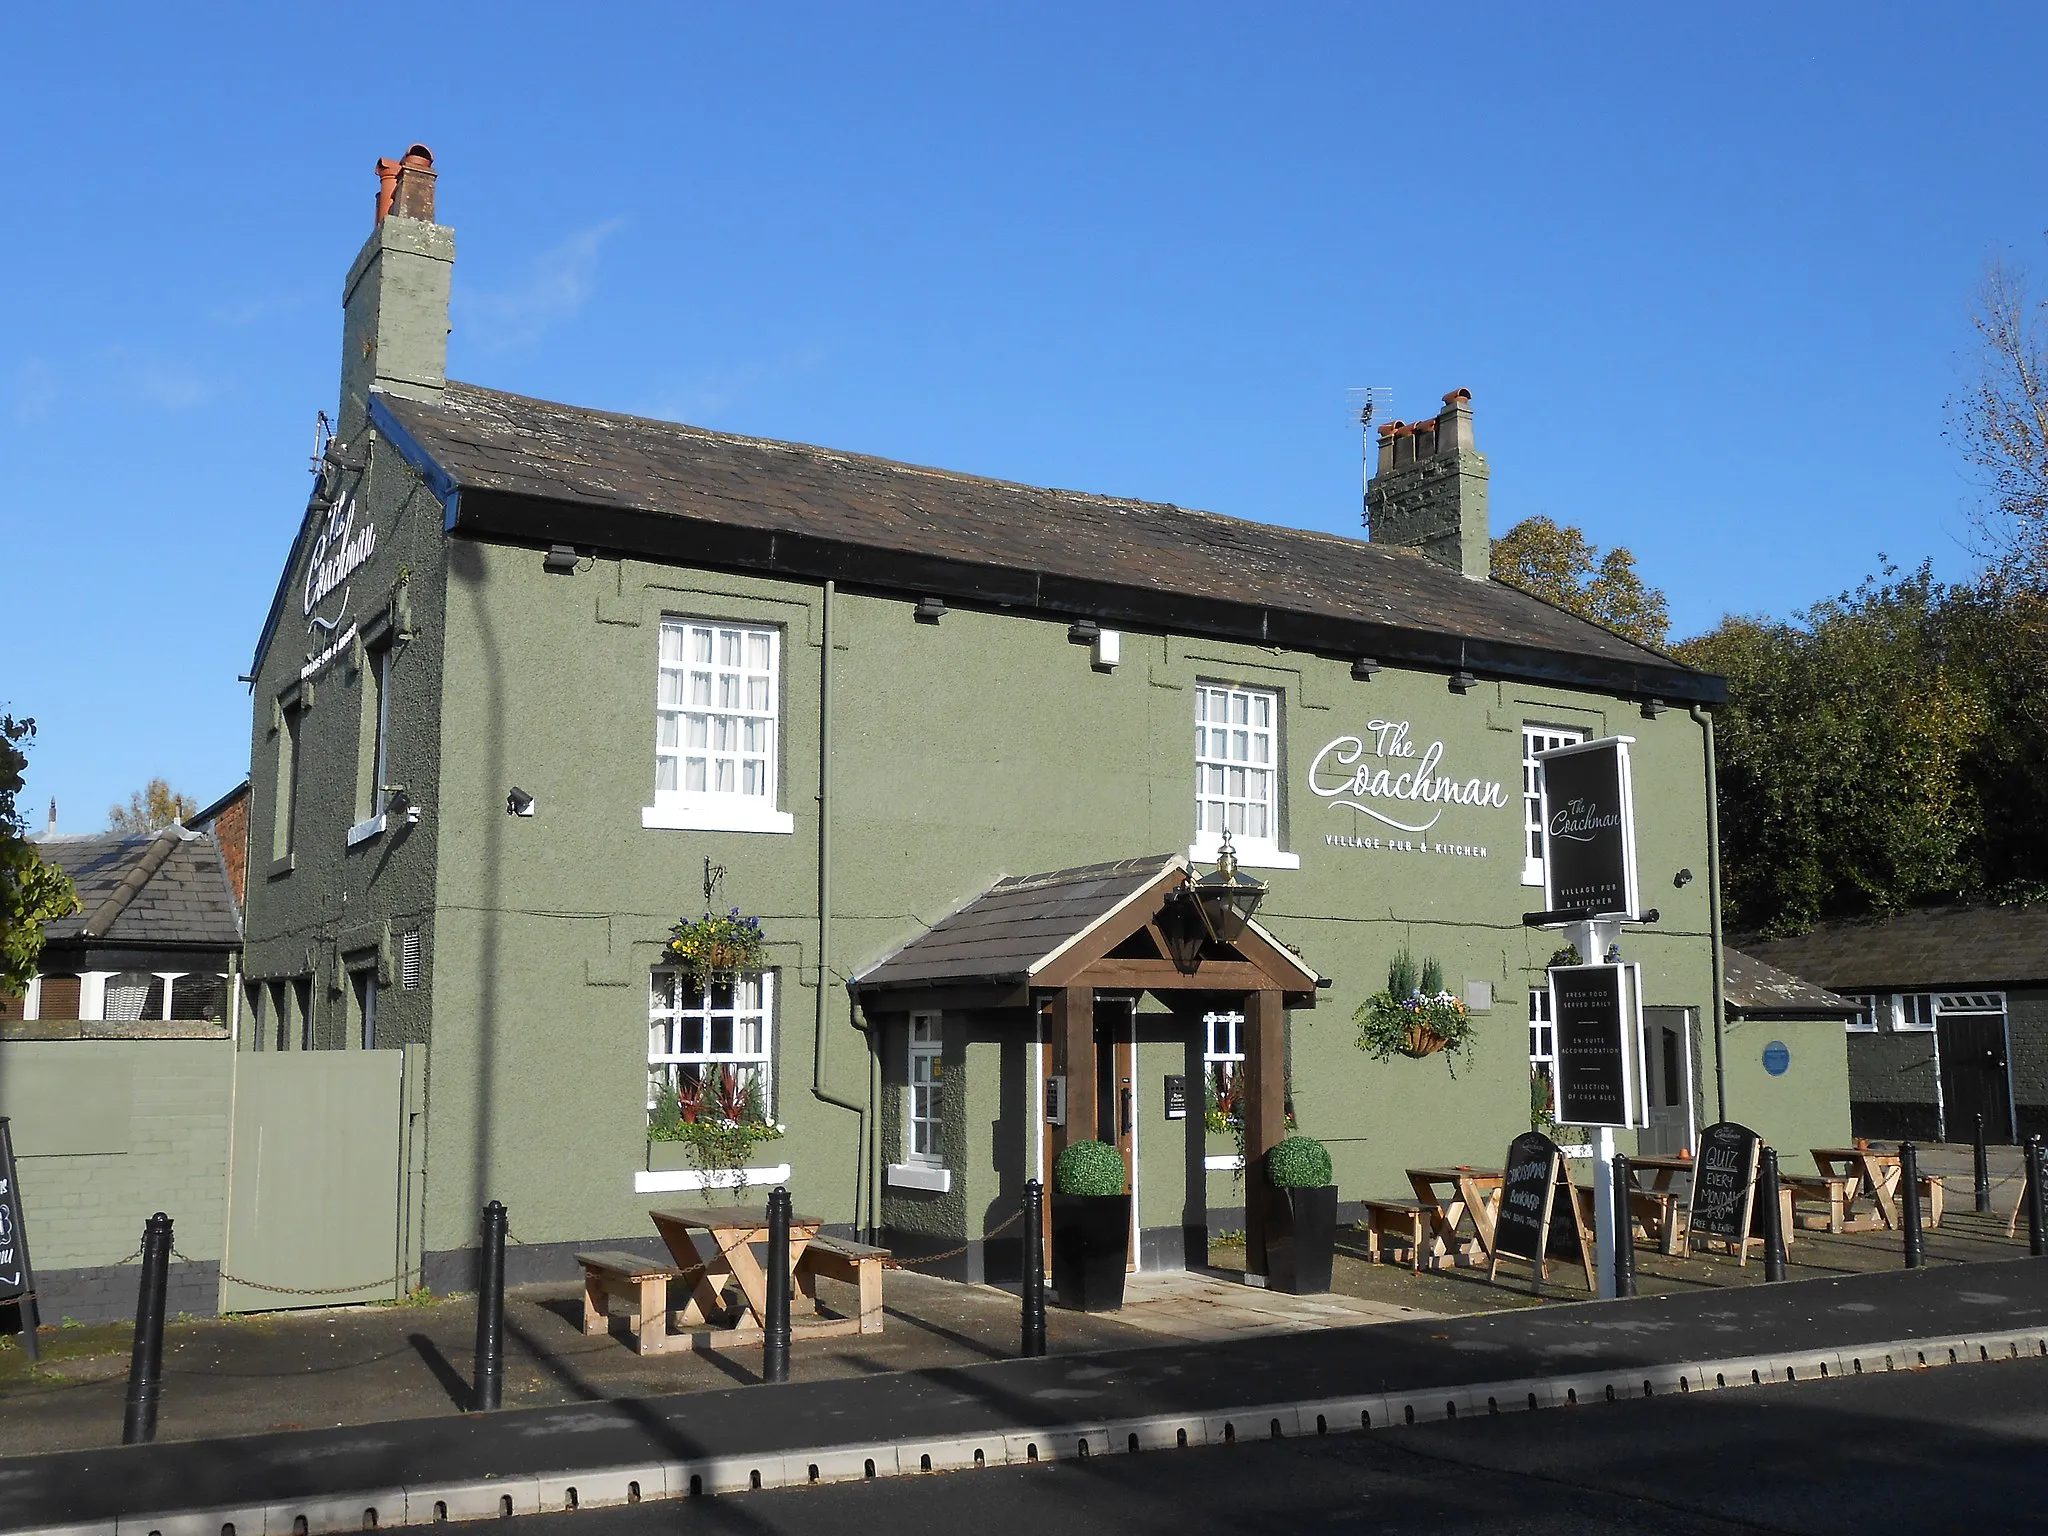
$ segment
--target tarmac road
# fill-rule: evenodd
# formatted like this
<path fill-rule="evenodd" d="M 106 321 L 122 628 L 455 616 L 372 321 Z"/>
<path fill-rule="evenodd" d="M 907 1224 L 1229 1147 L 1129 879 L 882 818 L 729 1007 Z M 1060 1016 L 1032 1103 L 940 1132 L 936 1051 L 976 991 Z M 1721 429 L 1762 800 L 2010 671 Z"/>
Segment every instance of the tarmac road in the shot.
<path fill-rule="evenodd" d="M 974 1536 L 1045 1536 L 1045 1532 L 1206 1533 L 1362 1531 L 1527 1533 L 1656 1532 L 1666 1536 L 1752 1531 L 1896 1536 L 1900 1533 L 2048 1531 L 2048 1361 L 2035 1359 L 1525 1414 L 1325 1438 L 1101 1457 L 1087 1461 L 776 1491 L 519 1519 L 517 1536 L 646 1536 L 650 1533 L 972 1532 Z"/>

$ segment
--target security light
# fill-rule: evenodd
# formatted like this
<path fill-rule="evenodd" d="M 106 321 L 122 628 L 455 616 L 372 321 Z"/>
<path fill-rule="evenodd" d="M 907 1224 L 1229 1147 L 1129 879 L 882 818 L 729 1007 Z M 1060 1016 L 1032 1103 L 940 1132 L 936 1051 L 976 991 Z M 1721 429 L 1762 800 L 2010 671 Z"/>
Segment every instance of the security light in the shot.
<path fill-rule="evenodd" d="M 1643 718 L 1653 720 L 1667 710 L 1668 706 L 1661 698 L 1652 697 L 1644 700 L 1641 706 L 1641 713 Z"/>
<path fill-rule="evenodd" d="M 1068 633 L 1070 643 L 1081 645 L 1093 645 L 1101 633 L 1100 625 L 1092 619 L 1082 619 L 1071 624 Z"/>
<path fill-rule="evenodd" d="M 535 814 L 535 798 L 515 785 L 511 787 L 506 800 L 507 813 L 514 816 L 531 817 Z"/>
<path fill-rule="evenodd" d="M 1694 878 L 1693 872 L 1687 867 L 1679 870 L 1674 877 L 1673 882 L 1674 886 L 1681 889 L 1688 885 Z"/>
<path fill-rule="evenodd" d="M 545 571 L 552 574 L 573 574 L 577 567 L 579 558 L 575 548 L 565 544 L 555 544 L 549 549 L 544 557 L 543 566 Z"/>
<path fill-rule="evenodd" d="M 926 596 L 919 600 L 913 612 L 916 622 L 937 625 L 948 610 L 943 600 L 935 596 Z"/>
<path fill-rule="evenodd" d="M 1449 679 L 1449 687 L 1451 691 L 1462 694 L 1476 687 L 1478 680 L 1474 674 L 1461 668 L 1453 673 Z"/>
<path fill-rule="evenodd" d="M 1370 682 L 1375 674 L 1382 670 L 1382 666 L 1374 657 L 1359 657 L 1351 664 L 1351 675 L 1355 681 Z"/>

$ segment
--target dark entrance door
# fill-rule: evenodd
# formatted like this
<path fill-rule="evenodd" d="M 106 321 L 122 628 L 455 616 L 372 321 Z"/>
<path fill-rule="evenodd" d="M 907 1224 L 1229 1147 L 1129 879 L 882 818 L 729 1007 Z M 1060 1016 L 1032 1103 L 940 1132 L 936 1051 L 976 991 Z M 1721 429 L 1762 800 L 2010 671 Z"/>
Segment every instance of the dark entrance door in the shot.
<path fill-rule="evenodd" d="M 2006 1046 L 2006 1027 L 2004 1014 L 1950 1014 L 1944 1011 L 1937 1023 L 1945 1135 L 1952 1141 L 1965 1141 L 1974 1135 L 1975 1115 L 1983 1115 L 1987 1141 L 2011 1143 L 2012 1139 Z"/>

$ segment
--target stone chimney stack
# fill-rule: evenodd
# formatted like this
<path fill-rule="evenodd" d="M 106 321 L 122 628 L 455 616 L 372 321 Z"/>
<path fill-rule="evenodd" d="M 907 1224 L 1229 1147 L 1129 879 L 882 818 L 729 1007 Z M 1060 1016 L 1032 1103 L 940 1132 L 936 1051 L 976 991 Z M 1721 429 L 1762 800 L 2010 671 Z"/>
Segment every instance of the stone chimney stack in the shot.
<path fill-rule="evenodd" d="M 1487 460 L 1475 449 L 1469 391 L 1461 388 L 1443 396 L 1443 410 L 1431 421 L 1383 424 L 1379 429 L 1377 468 L 1365 489 L 1366 522 L 1371 542 L 1416 548 L 1470 578 L 1486 580 L 1491 567 Z"/>
<path fill-rule="evenodd" d="M 450 288 L 455 250 L 452 230 L 434 222 L 436 172 L 427 146 L 414 144 L 401 160 L 378 159 L 375 227 L 351 267 L 344 288 L 344 332 L 338 437 L 351 444 L 366 420 L 368 392 L 373 388 L 416 398 L 436 398 L 445 385 Z"/>

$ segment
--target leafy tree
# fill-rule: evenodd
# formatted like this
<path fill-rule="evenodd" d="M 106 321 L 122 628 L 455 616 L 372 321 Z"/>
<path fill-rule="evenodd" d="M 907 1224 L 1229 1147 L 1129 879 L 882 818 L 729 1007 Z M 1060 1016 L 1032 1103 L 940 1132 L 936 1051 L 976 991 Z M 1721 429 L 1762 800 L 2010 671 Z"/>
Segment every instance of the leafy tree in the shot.
<path fill-rule="evenodd" d="M 1631 552 L 1620 545 L 1603 553 L 1577 528 L 1540 516 L 1521 521 L 1492 543 L 1491 573 L 1494 577 L 1649 647 L 1663 647 L 1669 628 L 1668 603 L 1662 591 L 1643 582 Z"/>
<path fill-rule="evenodd" d="M 16 804 L 27 763 L 26 751 L 36 731 L 34 720 L 0 713 L 0 990 L 18 994 L 34 974 L 42 946 L 44 923 L 73 914 L 79 907 L 73 887 L 62 871 L 42 860 L 27 837 Z"/>
<path fill-rule="evenodd" d="M 1716 722 L 1725 898 L 1731 929 L 1794 934 L 1823 918 L 1881 912 L 1930 901 L 2028 896 L 2048 853 L 2048 813 L 2039 806 L 2048 764 L 2048 629 L 2040 596 L 1996 579 L 1955 586 L 1938 585 L 1925 567 L 1901 580 L 1894 571 L 1799 614 L 1791 624 L 1731 616 L 1709 633 L 1675 648 L 1681 660 L 1728 676 L 1732 698 Z"/>
<path fill-rule="evenodd" d="M 171 789 L 163 778 L 152 778 L 144 789 L 133 793 L 127 806 L 110 805 L 107 830 L 127 834 L 152 834 L 176 822 L 182 822 L 198 810 L 196 801 Z"/>
<path fill-rule="evenodd" d="M 1999 572 L 2029 578 L 2038 586 L 2048 574 L 2048 304 L 2035 301 L 2024 270 L 1995 262 L 1988 270 L 1973 318 L 1979 344 L 1975 376 L 1965 396 L 1949 401 L 1950 430 L 1967 460 L 1980 475 L 1990 501 L 1973 513 L 1981 550 Z"/>

